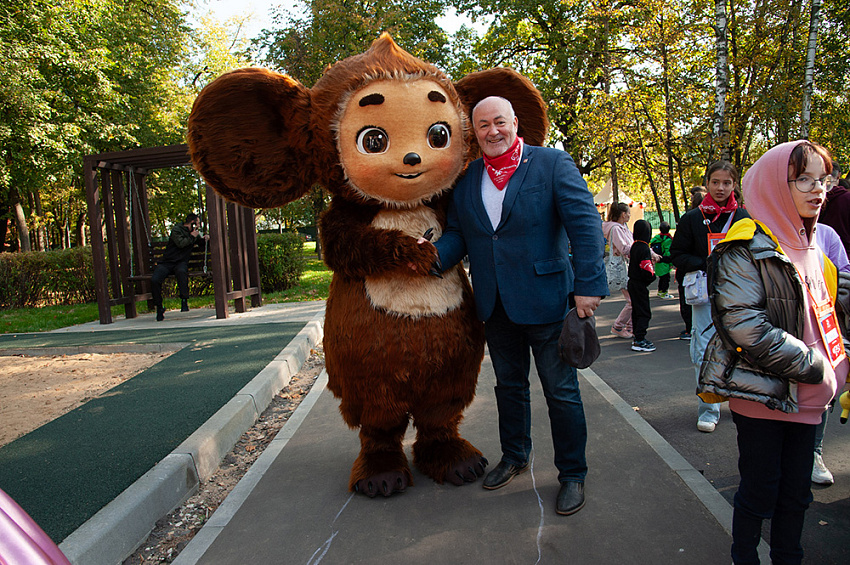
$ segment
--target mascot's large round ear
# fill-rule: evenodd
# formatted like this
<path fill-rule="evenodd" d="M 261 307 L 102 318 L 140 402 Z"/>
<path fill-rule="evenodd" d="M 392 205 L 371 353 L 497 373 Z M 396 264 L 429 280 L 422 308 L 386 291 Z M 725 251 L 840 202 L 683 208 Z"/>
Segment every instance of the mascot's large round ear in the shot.
<path fill-rule="evenodd" d="M 547 136 L 549 125 L 545 103 L 539 91 L 528 79 L 512 69 L 506 68 L 494 68 L 469 74 L 454 84 L 465 106 L 471 121 L 473 107 L 480 101 L 490 96 L 500 96 L 510 101 L 518 120 L 518 135 L 531 145 L 542 146 Z"/>
<path fill-rule="evenodd" d="M 196 100 L 188 122 L 188 142 L 192 162 L 209 185 L 227 199 L 249 207 L 268 208 L 281 206 L 302 196 L 315 182 L 314 168 L 310 164 L 310 91 L 293 78 L 259 68 L 246 68 L 224 74 L 204 88 Z"/>

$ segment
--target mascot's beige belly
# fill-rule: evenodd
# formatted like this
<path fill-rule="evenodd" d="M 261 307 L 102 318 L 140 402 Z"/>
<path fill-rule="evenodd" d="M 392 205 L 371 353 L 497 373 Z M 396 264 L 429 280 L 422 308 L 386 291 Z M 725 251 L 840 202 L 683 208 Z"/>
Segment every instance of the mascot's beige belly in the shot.
<path fill-rule="evenodd" d="M 451 269 L 443 273 L 443 278 L 434 277 L 384 276 L 366 278 L 365 289 L 368 297 L 373 306 L 392 313 L 414 317 L 442 315 L 461 306 L 463 289 L 459 270 Z M 410 210 L 385 210 L 379 213 L 372 222 L 372 226 L 381 229 L 396 229 L 412 237 L 420 237 L 429 227 L 434 229 L 433 241 L 438 240 L 442 232 L 435 213 L 430 207 L 420 206 Z"/>

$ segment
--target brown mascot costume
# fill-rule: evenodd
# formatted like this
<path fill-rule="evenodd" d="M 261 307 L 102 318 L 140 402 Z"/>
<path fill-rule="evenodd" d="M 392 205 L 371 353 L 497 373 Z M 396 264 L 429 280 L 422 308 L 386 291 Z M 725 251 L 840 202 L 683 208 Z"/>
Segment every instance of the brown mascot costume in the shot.
<path fill-rule="evenodd" d="M 529 144 L 542 144 L 548 126 L 543 101 L 531 82 L 507 68 L 473 73 L 454 85 L 443 72 L 405 52 L 385 33 L 365 53 L 345 59 L 329 68 L 311 90 L 285 75 L 256 68 L 236 70 L 219 77 L 199 94 L 189 119 L 188 140 L 193 163 L 208 183 L 226 198 L 256 208 L 278 207 L 301 197 L 313 184 L 321 184 L 333 198 L 319 224 L 325 262 L 334 271 L 326 309 L 324 340 L 329 389 L 341 400 L 340 411 L 347 425 L 359 429 L 361 448 L 350 474 L 349 489 L 372 496 L 404 491 L 413 481 L 402 443 L 410 419 L 418 432 L 412 451 L 416 468 L 436 481 L 461 485 L 483 475 L 487 462 L 478 450 L 458 434 L 463 411 L 473 400 L 484 349 L 483 324 L 476 318 L 470 284 L 460 264 L 440 277 L 431 275 L 434 257 L 429 246 L 418 246 L 417 239 L 430 230 L 433 241 L 440 237 L 445 218 L 446 195 L 478 150 L 466 118 L 474 103 L 494 93 L 510 99 L 519 118 L 520 132 Z"/>

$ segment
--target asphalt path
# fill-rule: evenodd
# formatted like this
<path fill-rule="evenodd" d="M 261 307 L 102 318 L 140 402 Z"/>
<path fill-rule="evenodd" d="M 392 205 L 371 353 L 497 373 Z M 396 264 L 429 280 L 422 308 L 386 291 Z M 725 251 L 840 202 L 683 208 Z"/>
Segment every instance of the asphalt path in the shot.
<path fill-rule="evenodd" d="M 629 404 L 731 503 L 738 486 L 736 431 L 727 406 L 722 407 L 720 421 L 714 433 L 706 434 L 696 430 L 697 400 L 695 393 L 695 373 L 689 357 L 689 342 L 677 339 L 684 326 L 679 313 L 678 300 L 660 299 L 651 290 L 652 317 L 647 337 L 658 347 L 652 354 L 631 351 L 631 341 L 620 338 L 610 333 L 611 326 L 624 304 L 622 295 L 605 299 L 597 312 L 597 327 L 603 351 L 591 368 Z M 813 485 L 814 500 L 807 513 L 803 536 L 804 564 L 836 564 L 845 562 L 850 544 L 850 424 L 839 424 L 839 408 L 829 416 L 824 441 L 824 460 L 835 477 L 835 484 L 828 487 Z M 769 540 L 769 527 L 766 521 L 762 537 Z"/>

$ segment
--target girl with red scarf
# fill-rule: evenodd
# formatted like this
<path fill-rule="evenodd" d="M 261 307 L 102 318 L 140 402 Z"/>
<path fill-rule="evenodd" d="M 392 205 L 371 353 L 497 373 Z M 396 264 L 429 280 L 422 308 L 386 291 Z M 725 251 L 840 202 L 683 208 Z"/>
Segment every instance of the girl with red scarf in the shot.
<path fill-rule="evenodd" d="M 734 192 L 739 186 L 739 172 L 730 162 L 718 161 L 709 166 L 705 179 L 705 185 L 708 193 L 700 206 L 684 214 L 679 220 L 670 250 L 673 264 L 677 269 L 677 279 L 681 280 L 687 273 L 698 271 L 705 273 L 710 250 L 721 240 L 734 222 L 750 216 L 739 206 Z M 715 332 L 711 324 L 711 310 L 710 303 L 692 305 L 692 338 L 690 342 L 690 355 L 695 367 L 695 378 L 698 382 L 699 372 L 706 346 Z M 713 432 L 720 417 L 720 404 L 706 403 L 699 399 L 697 430 L 707 433 Z"/>

